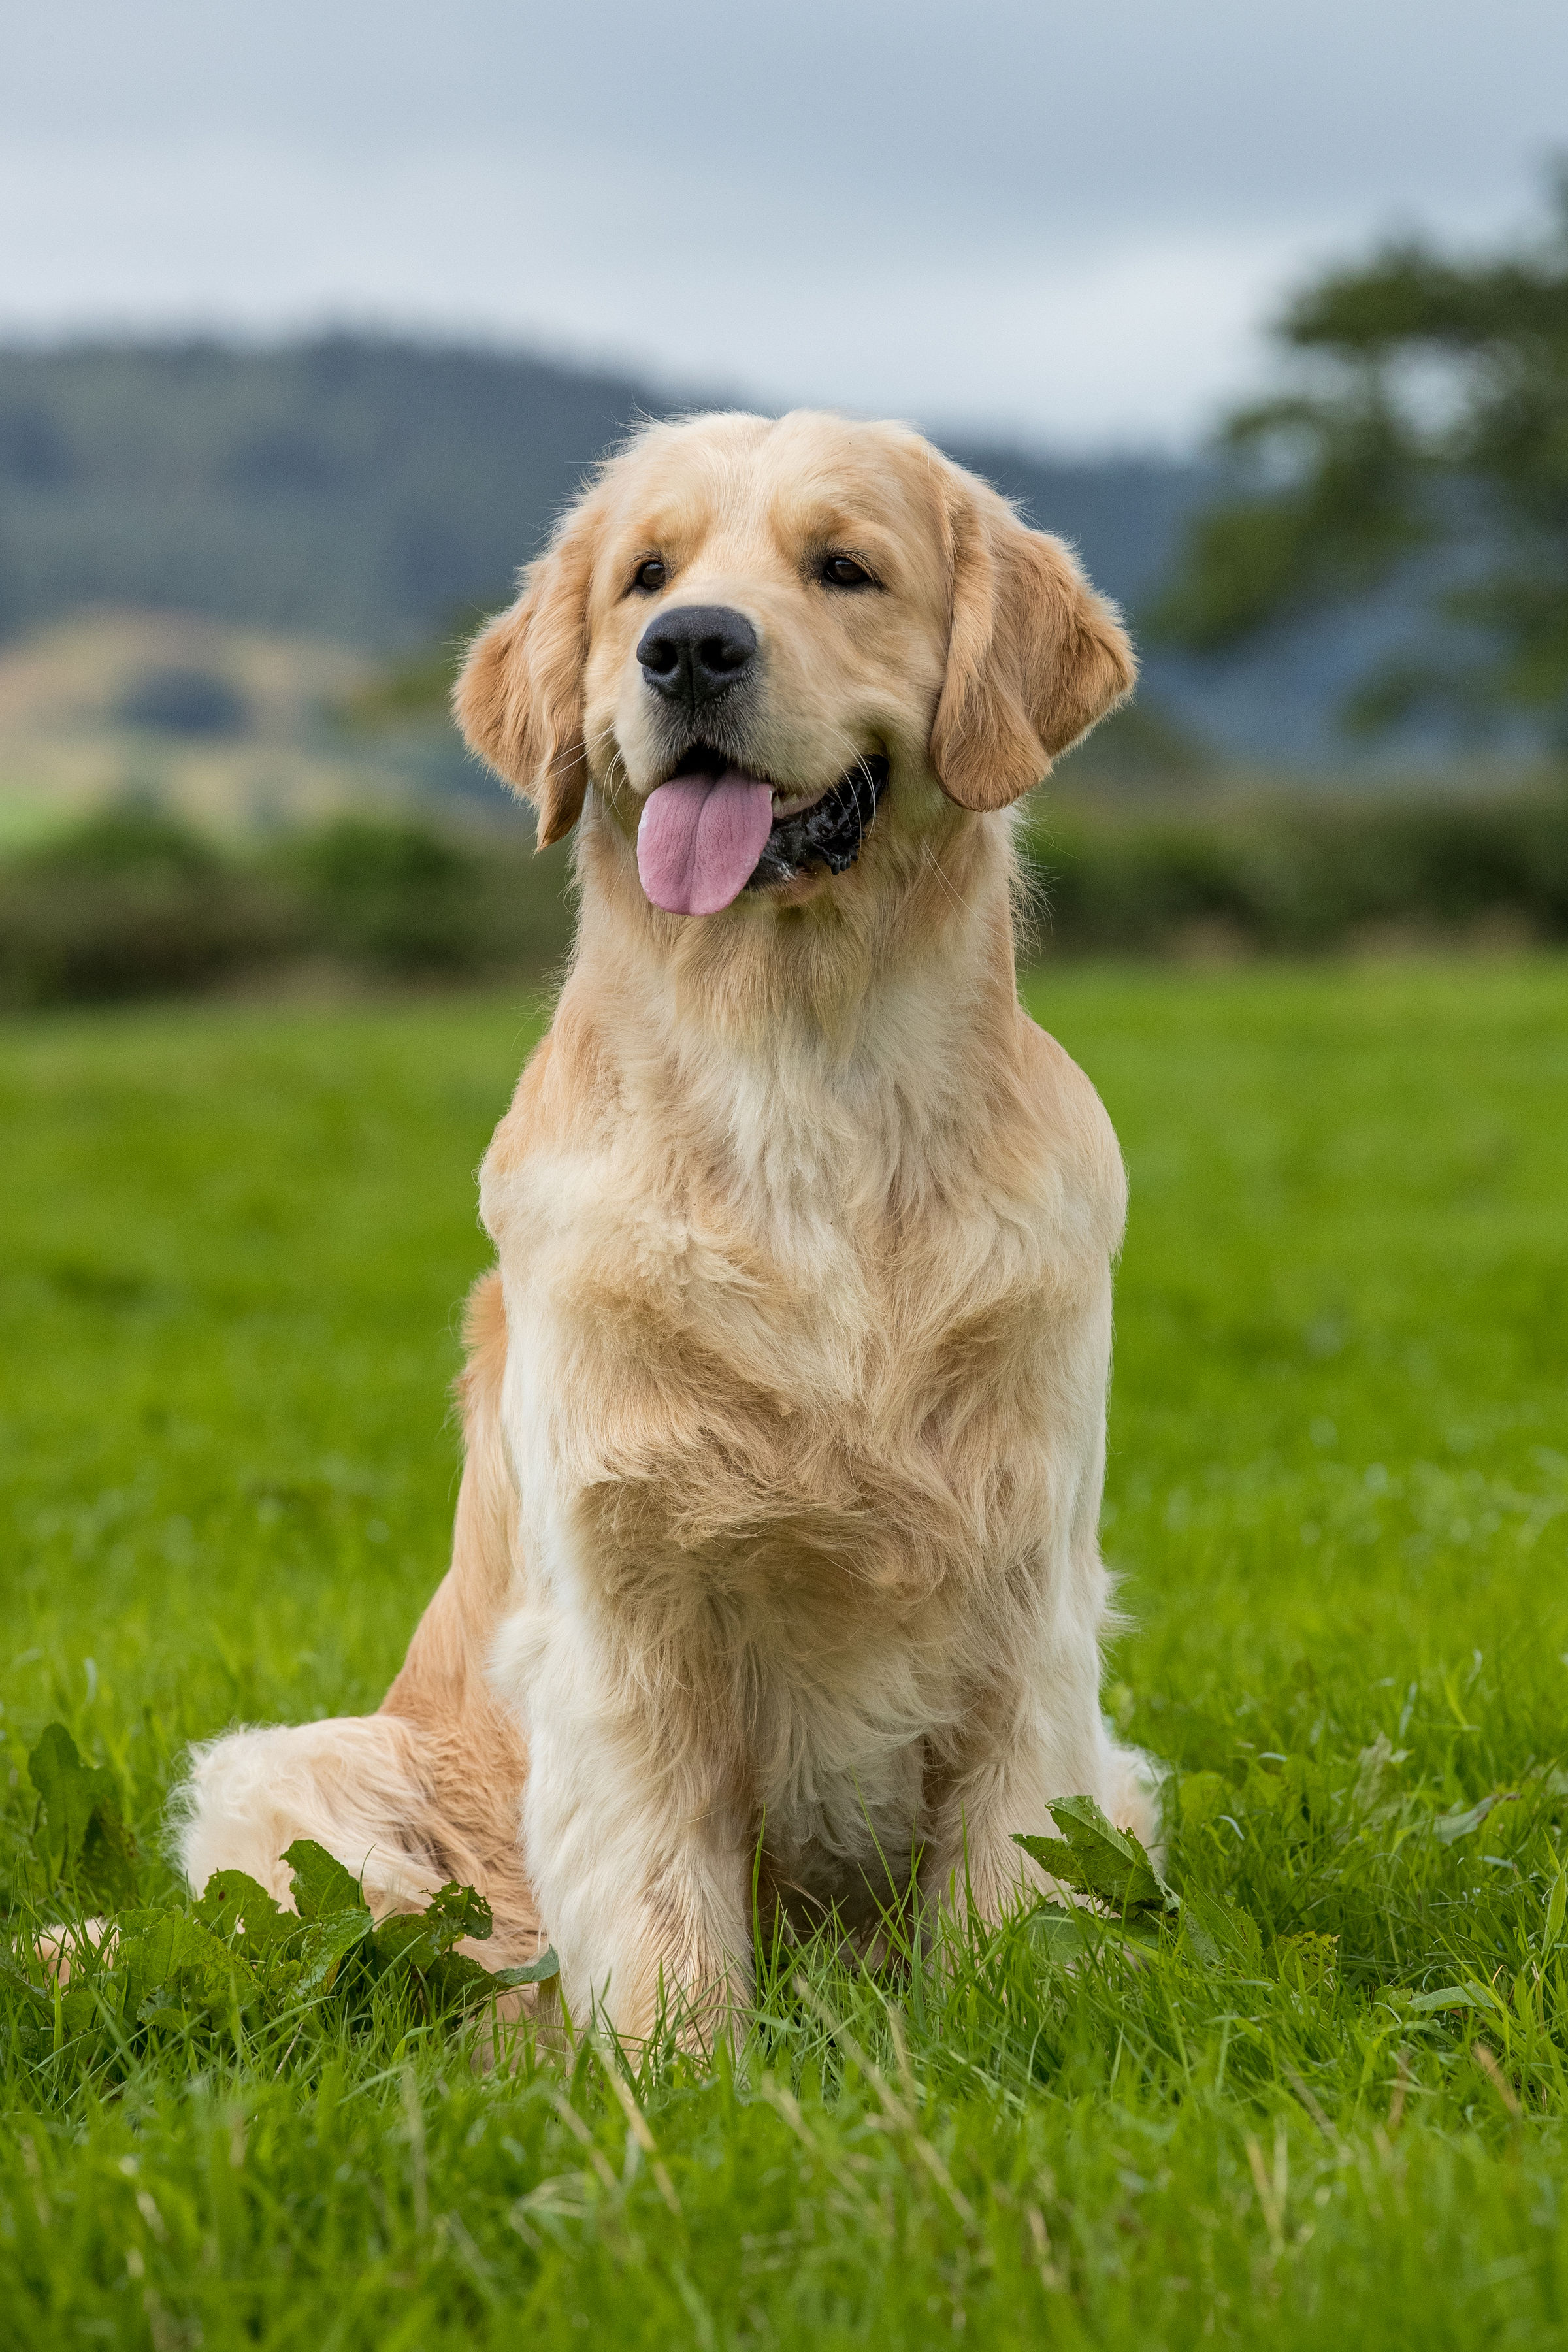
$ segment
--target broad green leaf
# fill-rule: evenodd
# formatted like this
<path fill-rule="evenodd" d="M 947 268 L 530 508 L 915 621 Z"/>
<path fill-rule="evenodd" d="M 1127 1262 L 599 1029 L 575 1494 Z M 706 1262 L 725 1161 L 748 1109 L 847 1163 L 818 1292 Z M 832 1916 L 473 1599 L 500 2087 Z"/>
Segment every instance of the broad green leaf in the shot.
<path fill-rule="evenodd" d="M 295 1914 L 284 1911 L 275 1899 L 251 1877 L 237 1869 L 213 1873 L 201 1896 L 193 1906 L 192 1916 L 214 1933 L 228 1940 L 237 1937 L 242 1946 L 250 1948 L 250 1958 L 283 1947 L 299 1936 L 302 1923 Z"/>
<path fill-rule="evenodd" d="M 124 1979 L 127 2006 L 139 2010 L 148 1995 L 167 1985 L 182 1999 L 205 2008 L 224 2009 L 236 2000 L 252 2000 L 259 1990 L 256 1973 L 247 1961 L 186 1911 L 170 1911 L 129 1913 L 120 1921 L 120 1941 L 113 1961 L 113 1975 Z"/>
<path fill-rule="evenodd" d="M 93 1895 L 111 1906 L 130 1900 L 134 1895 L 136 1848 L 131 1832 L 112 1799 L 97 1806 L 88 1832 L 79 1867 L 82 1882 Z"/>
<path fill-rule="evenodd" d="M 1060 1883 L 1091 1892 L 1096 1890 L 1085 1887 L 1081 1873 L 1073 1848 L 1065 1842 L 1027 1833 L 1015 1832 L 1012 1839 L 1028 1856 Z"/>
<path fill-rule="evenodd" d="M 1565 1912 L 1568 1908 L 1568 1869 L 1560 1867 L 1548 1897 L 1545 1913 L 1542 1950 L 1543 1957 L 1552 1949 L 1563 1928 Z"/>
<path fill-rule="evenodd" d="M 434 2010 L 475 2009 L 500 1994 L 553 1978 L 560 1972 L 553 1951 L 546 1951 L 533 1964 L 492 1972 L 469 1956 L 453 1950 L 438 1951 L 418 1964 L 418 1979 Z"/>
<path fill-rule="evenodd" d="M 472 1958 L 450 1948 L 458 1935 L 477 1932 L 470 1923 L 477 1917 L 488 1927 L 489 1907 L 469 1889 L 454 1885 L 444 1888 L 426 1912 L 395 1915 L 379 1923 L 370 1944 L 380 1975 L 400 1969 L 424 1987 L 434 2006 L 474 2006 L 500 1992 L 547 1980 L 559 1973 L 559 1964 L 552 1949 L 527 1966 L 491 1971 Z"/>
<path fill-rule="evenodd" d="M 1053 1801 L 1050 1814 L 1065 1834 L 1058 1840 L 1015 1832 L 1013 1841 L 1053 1877 L 1124 1912 L 1132 1909 L 1173 1907 L 1173 1898 L 1134 1834 L 1116 1830 L 1092 1798 L 1081 1795 Z"/>
<path fill-rule="evenodd" d="M 438 2008 L 474 2008 L 490 1998 L 498 1989 L 495 1976 L 468 1956 L 449 1951 L 437 1955 L 425 1978 L 433 2005 Z"/>
<path fill-rule="evenodd" d="M 111 1901 L 126 1901 L 133 1891 L 135 1848 L 120 1813 L 114 1779 L 108 1768 L 86 1766 L 65 1726 L 56 1722 L 47 1726 L 28 1758 L 29 1775 L 43 1802 L 45 1816 L 43 1844 L 53 1877 L 72 1874 L 87 1886 Z"/>
<path fill-rule="evenodd" d="M 1385 1732 L 1380 1730 L 1373 1743 L 1358 1752 L 1358 1774 L 1352 1793 L 1352 1809 L 1375 1822 L 1397 1806 L 1399 1800 L 1392 1785 L 1398 1766 L 1408 1759 L 1408 1751 L 1393 1748 Z"/>
<path fill-rule="evenodd" d="M 1519 1791 L 1501 1791 L 1487 1795 L 1472 1807 L 1436 1817 L 1432 1825 L 1440 1843 L 1449 1845 L 1470 1834 L 1483 1823 L 1493 1808 L 1502 1802 L 1519 1801 Z"/>
<path fill-rule="evenodd" d="M 1076 1908 L 1042 1900 L 1030 1916 L 1030 1930 L 1037 1943 L 1044 1946 L 1049 1957 L 1067 1965 L 1080 1958 L 1088 1948 L 1108 1945 L 1154 1952 L 1160 1946 L 1159 1929 L 1147 1913 L 1123 1918 L 1109 1916 L 1100 1909 Z"/>
<path fill-rule="evenodd" d="M 83 1764 L 74 1742 L 63 1725 L 56 1721 L 47 1726 L 28 1758 L 29 1777 L 44 1805 L 46 1845 L 56 1869 L 68 1868 L 79 1853 L 94 1810 L 108 1788 L 108 1775 L 101 1768 L 92 1769 Z"/>
<path fill-rule="evenodd" d="M 447 1885 L 431 1899 L 423 1915 L 430 1938 L 437 1950 L 447 1950 L 463 1937 L 488 1941 L 493 1930 L 493 1916 L 489 1903 L 472 1888 L 454 1882 Z"/>
<path fill-rule="evenodd" d="M 372 1935 L 373 1921 L 367 1906 L 356 1911 L 339 1911 L 327 1917 L 314 1920 L 308 1926 L 300 1948 L 301 1971 L 296 1990 L 303 1998 L 334 1986 L 343 1958 Z"/>
<path fill-rule="evenodd" d="M 61 2023 L 66 2036 L 71 2038 L 87 2032 L 102 2022 L 101 2002 L 104 1994 L 101 1979 L 98 1986 L 75 1982 L 66 1989 L 60 2002 Z"/>
<path fill-rule="evenodd" d="M 355 1876 L 321 1846 L 310 1839 L 292 1843 L 282 1857 L 290 1866 L 293 1894 L 300 1918 L 309 1922 L 327 1919 L 349 1911 L 369 1911 Z"/>
<path fill-rule="evenodd" d="M 400 1966 L 419 1970 L 434 1963 L 439 1948 L 428 1932 L 424 1912 L 393 1914 L 382 1920 L 374 1929 L 371 1943 L 379 1971 Z"/>
<path fill-rule="evenodd" d="M 550 1980 L 559 1976 L 560 1964 L 553 1948 L 547 1948 L 533 1962 L 490 1972 L 490 1982 L 500 1989 L 512 1989 Z"/>
<path fill-rule="evenodd" d="M 1078 1957 L 1085 1948 L 1085 1929 L 1090 1916 L 1048 1900 L 1041 1900 L 1029 1915 L 1028 1924 L 1031 1939 L 1045 1946 L 1051 1957 L 1069 1959 Z"/>
<path fill-rule="evenodd" d="M 1331 1811 L 1329 1790 L 1321 1769 L 1310 1758 L 1300 1753 L 1288 1757 L 1280 1776 L 1286 1796 L 1293 1798 L 1300 1813 L 1308 1822 L 1321 1822 Z"/>
<path fill-rule="evenodd" d="M 1183 1936 L 1193 1957 L 1205 1968 L 1230 1965 L 1256 1977 L 1261 1969 L 1261 1939 L 1256 1922 L 1246 1913 L 1200 1892 L 1179 1898 L 1160 1874 L 1134 1833 L 1115 1829 L 1093 1799 L 1081 1795 L 1054 1801 L 1050 1810 L 1065 1836 L 1055 1839 L 1016 1833 L 1014 1842 L 1065 1885 L 1081 1892 L 1119 1916 L 1119 1931 L 1137 1941 L 1152 1939 L 1157 1923 L 1149 1914 L 1181 1916 Z M 1052 1947 L 1065 1947 L 1070 1934 L 1082 1934 L 1082 1915 L 1047 1903 L 1038 1906 L 1036 1916 Z"/>
<path fill-rule="evenodd" d="M 1426 2014 L 1454 2008 L 1466 2008 L 1489 2012 L 1496 2011 L 1498 2003 L 1488 1989 L 1478 1986 L 1451 1986 L 1415 1996 L 1409 2004 L 1413 2012 Z"/>
<path fill-rule="evenodd" d="M 465 1937 L 487 1941 L 492 1931 L 492 1915 L 489 1903 L 473 1889 L 454 1882 L 445 1885 L 421 1912 L 394 1915 L 383 1920 L 375 1930 L 374 1948 L 378 1965 L 386 1968 L 400 1964 L 428 1973 Z"/>
<path fill-rule="evenodd" d="M 1220 1967 L 1223 1957 L 1222 1948 L 1202 1922 L 1194 1916 L 1189 1908 L 1184 1905 L 1182 1933 L 1189 1950 L 1203 1967 L 1213 1969 Z"/>
<path fill-rule="evenodd" d="M 52 1996 L 49 1990 L 28 1979 L 4 1952 L 0 1952 L 0 1979 L 14 1991 L 25 1996 L 29 2001 L 46 2011 L 52 2011 Z"/>

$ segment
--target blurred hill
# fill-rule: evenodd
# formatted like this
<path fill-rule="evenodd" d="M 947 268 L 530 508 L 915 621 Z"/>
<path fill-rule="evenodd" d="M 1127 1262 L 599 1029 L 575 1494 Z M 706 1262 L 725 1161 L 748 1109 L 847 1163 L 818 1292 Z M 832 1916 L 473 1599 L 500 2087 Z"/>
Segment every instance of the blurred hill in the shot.
<path fill-rule="evenodd" d="M 0 647 L 0 850 L 53 830 L 60 821 L 113 800 L 161 808 L 225 834 L 297 828 L 347 806 L 392 812 L 457 795 L 494 809 L 511 805 L 438 723 L 383 738 L 353 727 L 344 717 L 374 673 L 370 656 L 323 636 L 248 626 L 179 613 L 99 608 L 30 630 Z"/>
<path fill-rule="evenodd" d="M 376 648 L 409 642 L 462 599 L 499 597 L 585 466 L 637 410 L 638 387 L 521 359 L 340 337 L 263 351 L 206 343 L 85 346 L 0 352 L 0 625 L 11 632 L 90 604 L 169 607 Z"/>
<path fill-rule="evenodd" d="M 267 349 L 171 341 L 0 350 L 0 638 L 11 643 L 91 607 L 180 614 L 386 656 L 451 630 L 453 614 L 497 605 L 591 463 L 640 415 L 692 407 L 653 384 L 513 354 L 340 334 Z M 1367 616 L 1360 614 L 1282 633 L 1217 663 L 1159 650 L 1148 656 L 1142 705 L 1154 723 L 1127 741 L 1145 764 L 1167 738 L 1188 764 L 1209 752 L 1300 770 L 1344 761 L 1331 713 L 1367 642 Z M 1214 488 L 1205 467 L 1138 457 L 1068 464 L 999 446 L 949 441 L 952 451 L 1020 500 L 1031 520 L 1077 541 L 1098 584 L 1135 614 L 1164 577 L 1181 523 Z M 1113 735 L 1099 756 L 1102 767 L 1123 735 Z"/>
<path fill-rule="evenodd" d="M 299 345 L 248 351 L 211 343 L 78 346 L 48 351 L 0 351 L 0 625 L 11 632 L 93 603 L 175 608 L 382 648 L 412 641 L 463 600 L 499 600 L 590 464 L 639 416 L 691 408 L 647 384 L 512 355 L 337 336 Z M 1080 541 L 1109 593 L 1138 596 L 1163 564 L 1175 525 L 1202 487 L 1194 469 L 1140 462 L 1052 467 L 995 448 L 962 452 L 1053 527 Z"/>

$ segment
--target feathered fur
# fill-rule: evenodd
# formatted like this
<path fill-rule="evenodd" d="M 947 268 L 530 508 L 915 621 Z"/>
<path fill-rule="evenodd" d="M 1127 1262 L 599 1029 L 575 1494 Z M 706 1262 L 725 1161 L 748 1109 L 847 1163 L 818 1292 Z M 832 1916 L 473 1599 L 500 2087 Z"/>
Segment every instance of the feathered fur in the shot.
<path fill-rule="evenodd" d="M 183 1838 L 192 1879 L 237 1862 L 281 1892 L 279 1854 L 292 1834 L 319 1836 L 389 1906 L 459 1874 L 489 1893 L 503 1932 L 481 1958 L 525 1957 L 548 1932 L 574 2005 L 600 2001 L 622 2032 L 642 2032 L 671 1992 L 710 2030 L 749 1983 L 753 1851 L 761 1842 L 771 1897 L 865 1919 L 916 1870 L 929 1895 L 998 1914 L 1030 1872 L 1010 1832 L 1044 1826 L 1051 1798 L 1083 1791 L 1152 1834 L 1138 1759 L 1110 1738 L 1098 1703 L 1109 1582 L 1098 1549 L 1114 1255 L 1123 1229 L 1124 1176 L 1111 1127 L 1089 1083 L 1016 1001 L 1010 805 L 1131 682 L 1126 638 L 1066 552 L 906 430 L 800 414 L 776 423 L 731 415 L 649 429 L 591 485 L 510 610 L 479 639 L 457 699 L 470 740 L 539 805 L 545 836 L 578 823 L 580 939 L 550 1034 L 529 1064 L 483 1165 L 480 1200 L 499 1264 L 476 1290 L 454 1560 L 377 1717 L 229 1736 L 197 1757 Z M 669 599 L 737 605 L 758 632 L 763 679 L 746 723 L 752 771 L 795 793 L 879 751 L 891 779 L 858 863 L 693 920 L 659 913 L 638 886 L 634 834 L 660 753 L 634 649 L 648 604 L 629 584 L 649 551 L 668 564 Z M 826 545 L 850 547 L 879 583 L 854 600 L 826 594 L 811 567 Z"/>

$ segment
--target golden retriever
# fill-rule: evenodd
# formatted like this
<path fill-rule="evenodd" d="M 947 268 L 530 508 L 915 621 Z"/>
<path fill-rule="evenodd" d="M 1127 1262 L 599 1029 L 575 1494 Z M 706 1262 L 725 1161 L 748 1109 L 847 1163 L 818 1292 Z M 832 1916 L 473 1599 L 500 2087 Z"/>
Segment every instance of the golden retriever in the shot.
<path fill-rule="evenodd" d="M 1020 1006 L 1015 982 L 1013 805 L 1132 684 L 1129 642 L 1068 551 L 907 428 L 800 412 L 775 421 L 734 413 L 647 427 L 604 467 L 466 662 L 455 706 L 468 744 L 534 803 L 542 844 L 575 830 L 580 932 L 551 1031 L 530 1061 L 483 1164 L 480 1202 L 499 1261 L 470 1298 L 463 1473 L 451 1566 L 376 1717 L 230 1733 L 194 1758 L 181 1849 L 192 1882 L 237 1864 L 286 1897 L 285 1845 L 309 1834 L 356 1871 L 377 1909 L 411 1905 L 453 1875 L 486 1892 L 498 1917 L 491 1964 L 531 1958 L 548 1934 L 570 2003 L 638 2035 L 671 2000 L 706 2033 L 735 2015 L 750 1988 L 754 1897 L 859 1931 L 908 1888 L 994 1919 L 1037 1878 L 1011 1833 L 1046 1828 L 1052 1798 L 1085 1791 L 1148 1839 L 1152 1808 L 1138 1759 L 1110 1738 L 1098 1703 L 1109 1581 L 1098 1548 L 1114 1257 L 1124 1224 L 1124 1170 L 1092 1085 Z"/>

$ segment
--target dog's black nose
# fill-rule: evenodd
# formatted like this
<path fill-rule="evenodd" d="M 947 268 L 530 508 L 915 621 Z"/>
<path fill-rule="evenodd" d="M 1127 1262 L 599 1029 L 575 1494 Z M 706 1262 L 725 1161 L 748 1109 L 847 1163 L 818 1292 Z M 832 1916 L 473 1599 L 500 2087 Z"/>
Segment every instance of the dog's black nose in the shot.
<path fill-rule="evenodd" d="M 664 612 L 647 626 L 637 646 L 637 656 L 648 683 L 668 698 L 696 708 L 710 702 L 743 679 L 755 656 L 758 643 L 752 625 L 736 609 L 711 606 L 675 607 Z"/>

